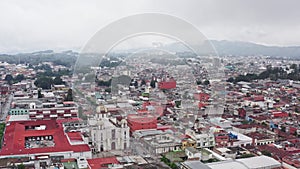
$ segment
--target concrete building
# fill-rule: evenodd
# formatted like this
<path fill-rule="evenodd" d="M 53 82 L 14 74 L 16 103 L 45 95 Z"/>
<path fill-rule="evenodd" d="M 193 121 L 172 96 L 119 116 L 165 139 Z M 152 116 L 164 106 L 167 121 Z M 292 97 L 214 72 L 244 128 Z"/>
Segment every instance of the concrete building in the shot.
<path fill-rule="evenodd" d="M 92 153 L 88 143 L 84 141 L 82 136 L 80 132 L 72 133 L 73 132 L 67 133 L 63 130 L 63 126 L 61 122 L 54 120 L 40 120 L 36 121 L 17 121 L 8 123 L 4 134 L 2 148 L 0 152 L 0 158 L 9 158 L 30 157 L 34 158 L 39 156 L 46 155 L 53 157 L 74 158 L 81 157 L 92 158 Z"/>
<path fill-rule="evenodd" d="M 166 133 L 163 133 L 152 136 L 147 136 L 142 138 L 142 143 L 147 150 L 153 154 L 161 154 L 169 152 L 176 150 L 180 150 L 181 148 L 181 140 L 175 136 L 171 135 L 173 134 Z"/>
<path fill-rule="evenodd" d="M 186 155 L 188 156 L 188 159 L 196 160 L 200 160 L 202 157 L 201 156 L 201 152 L 196 149 L 193 147 L 187 147 L 185 150 Z"/>
<path fill-rule="evenodd" d="M 215 138 L 213 133 L 197 133 L 193 130 L 189 129 L 187 129 L 185 133 L 187 135 L 196 141 L 196 148 L 203 148 L 214 147 L 215 145 Z"/>
<path fill-rule="evenodd" d="M 246 159 L 229 160 L 205 164 L 200 161 L 188 161 L 181 163 L 180 169 L 184 169 L 200 169 L 198 168 L 205 169 L 221 169 L 219 168 L 226 169 L 276 169 L 281 168 L 281 163 L 270 157 L 264 156 L 255 156 L 257 157 L 244 158 Z"/>
<path fill-rule="evenodd" d="M 139 114 L 132 114 L 128 115 L 127 120 L 129 128 L 130 126 L 130 131 L 133 132 L 137 130 L 154 129 L 158 128 L 157 127 L 157 117 L 149 113 L 143 113 Z"/>
<path fill-rule="evenodd" d="M 98 152 L 114 150 L 123 150 L 128 148 L 130 143 L 129 142 L 130 138 L 129 133 L 129 128 L 127 125 L 127 121 L 124 119 L 118 120 L 115 118 L 109 118 L 109 112 L 103 107 L 105 106 L 100 107 L 100 105 L 97 109 L 97 113 L 95 117 L 91 118 L 88 120 L 88 124 L 90 127 L 90 131 L 92 144 L 94 147 L 94 151 Z"/>

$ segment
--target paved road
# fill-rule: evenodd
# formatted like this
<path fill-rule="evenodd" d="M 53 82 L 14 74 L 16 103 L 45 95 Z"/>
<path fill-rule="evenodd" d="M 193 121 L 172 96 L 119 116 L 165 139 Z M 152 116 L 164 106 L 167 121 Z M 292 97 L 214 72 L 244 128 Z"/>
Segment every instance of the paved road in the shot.
<path fill-rule="evenodd" d="M 131 138 L 130 141 L 130 146 L 133 154 L 135 155 L 139 155 L 145 157 L 143 156 L 149 155 L 149 153 L 137 139 L 133 138 Z"/>
<path fill-rule="evenodd" d="M 0 120 L 3 121 L 5 121 L 6 118 L 10 109 L 11 103 L 13 98 L 13 94 L 11 94 L 7 97 L 9 97 L 6 102 L 6 103 L 3 104 L 1 108 L 2 108 L 2 112 Z"/>

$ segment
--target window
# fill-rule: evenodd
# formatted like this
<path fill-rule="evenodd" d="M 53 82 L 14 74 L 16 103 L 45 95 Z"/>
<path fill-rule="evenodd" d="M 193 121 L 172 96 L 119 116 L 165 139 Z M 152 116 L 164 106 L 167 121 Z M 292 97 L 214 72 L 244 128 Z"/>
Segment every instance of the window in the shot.
<path fill-rule="evenodd" d="M 111 135 L 112 139 L 115 139 L 115 131 L 116 133 L 115 129 L 111 129 L 113 130 L 111 131 L 112 137 Z"/>

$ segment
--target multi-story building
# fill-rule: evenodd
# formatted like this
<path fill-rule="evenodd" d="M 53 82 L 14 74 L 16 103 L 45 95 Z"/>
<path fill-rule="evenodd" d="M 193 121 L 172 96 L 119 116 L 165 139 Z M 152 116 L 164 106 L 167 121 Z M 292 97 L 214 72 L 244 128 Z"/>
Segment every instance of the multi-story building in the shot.
<path fill-rule="evenodd" d="M 173 151 L 180 150 L 182 145 L 180 139 L 173 135 L 168 133 L 159 133 L 161 134 L 145 136 L 141 139 L 142 141 L 142 143 L 146 150 L 150 152 L 152 154 L 161 154 Z"/>
<path fill-rule="evenodd" d="M 197 133 L 193 130 L 189 129 L 187 129 L 185 133 L 190 137 L 196 141 L 196 148 L 203 148 L 214 147 L 215 145 L 215 138 L 213 133 Z"/>
<path fill-rule="evenodd" d="M 172 77 L 171 79 L 163 80 L 158 83 L 158 88 L 163 90 L 166 89 L 172 89 L 176 88 L 176 82 Z"/>
<path fill-rule="evenodd" d="M 88 124 L 90 127 L 90 131 L 92 144 L 94 147 L 94 151 L 98 152 L 114 150 L 124 150 L 128 148 L 130 143 L 129 142 L 130 138 L 129 133 L 129 128 L 127 125 L 127 121 L 124 119 L 109 118 L 109 114 L 105 108 L 103 107 L 98 107 L 96 116 L 88 120 Z"/>
<path fill-rule="evenodd" d="M 134 114 L 128 115 L 127 119 L 128 123 L 129 128 L 130 126 L 130 131 L 133 132 L 137 130 L 154 129 L 158 128 L 157 127 L 157 117 L 151 114 L 147 113 L 142 113 L 144 114 Z"/>
<path fill-rule="evenodd" d="M 77 105 L 73 102 L 67 101 L 69 102 L 64 102 L 61 104 L 59 104 L 55 102 L 46 102 L 44 103 L 36 99 L 18 99 L 20 100 L 15 100 L 12 104 L 12 108 L 9 113 L 11 114 L 9 115 L 28 115 L 29 119 L 36 120 L 58 119 L 70 118 L 74 118 L 78 117 L 78 109 Z"/>
<path fill-rule="evenodd" d="M 52 120 L 39 120 L 35 121 L 33 120 L 31 121 L 15 121 L 7 123 L 3 139 L 2 148 L 0 152 L 0 158 L 10 158 L 33 157 L 33 159 L 36 157 L 46 155 L 52 157 L 74 158 L 81 157 L 92 158 L 92 153 L 90 148 L 88 144 L 84 139 L 80 132 L 65 132 L 62 123 L 64 121 Z"/>

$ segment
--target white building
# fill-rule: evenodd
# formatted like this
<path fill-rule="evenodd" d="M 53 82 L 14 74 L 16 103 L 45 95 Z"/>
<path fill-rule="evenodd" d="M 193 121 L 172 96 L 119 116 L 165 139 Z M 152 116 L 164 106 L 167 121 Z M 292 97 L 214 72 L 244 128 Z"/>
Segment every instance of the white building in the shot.
<path fill-rule="evenodd" d="M 196 149 L 193 147 L 187 147 L 185 150 L 185 152 L 188 157 L 188 159 L 195 159 L 199 160 L 202 159 L 201 152 Z"/>
<path fill-rule="evenodd" d="M 244 158 L 246 159 L 229 160 L 205 164 L 200 161 L 186 161 L 182 163 L 181 164 L 180 168 L 183 169 L 231 169 L 274 169 L 281 168 L 281 163 L 270 157 L 264 156 L 255 156 L 257 157 Z"/>
<path fill-rule="evenodd" d="M 187 129 L 185 133 L 185 134 L 189 136 L 196 141 L 196 146 L 197 148 L 201 148 L 214 147 L 215 145 L 215 138 L 213 134 L 214 133 L 197 133 L 193 130 L 189 129 Z"/>
<path fill-rule="evenodd" d="M 180 150 L 182 144 L 180 139 L 172 134 L 168 133 L 161 133 L 161 134 L 146 136 L 141 139 L 143 141 L 141 141 L 145 149 L 149 151 L 150 153 L 155 154 L 162 154 L 173 151 Z"/>
<path fill-rule="evenodd" d="M 129 128 L 127 125 L 127 121 L 124 119 L 118 121 L 114 118 L 115 119 L 111 118 L 108 117 L 109 113 L 103 108 L 99 107 L 97 109 L 97 113 L 95 117 L 88 120 L 88 124 L 90 127 L 92 145 L 94 146 L 94 151 L 98 152 L 114 150 L 123 150 L 129 148 L 129 142 L 130 138 L 129 133 Z"/>

